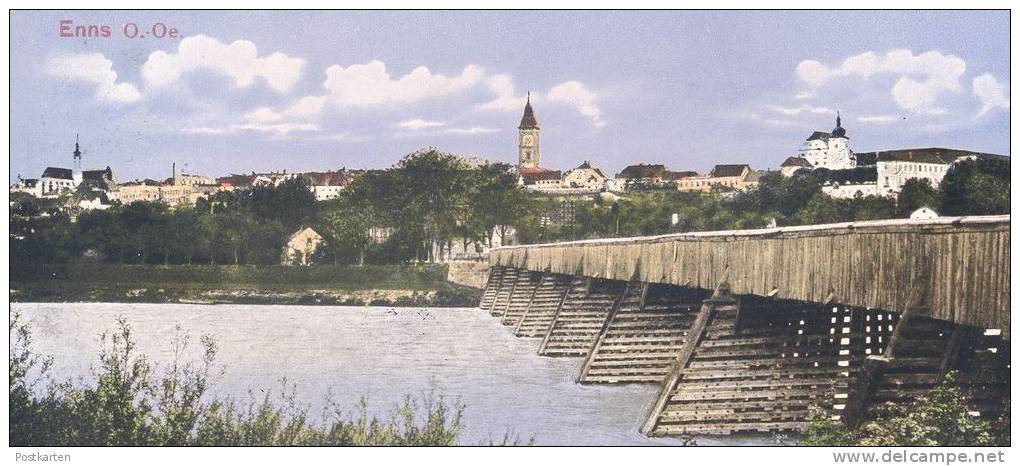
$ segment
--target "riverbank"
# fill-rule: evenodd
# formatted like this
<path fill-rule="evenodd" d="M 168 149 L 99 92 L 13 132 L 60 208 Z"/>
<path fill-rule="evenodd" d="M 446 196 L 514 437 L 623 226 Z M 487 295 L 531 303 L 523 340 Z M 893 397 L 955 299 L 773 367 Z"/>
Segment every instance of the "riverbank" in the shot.
<path fill-rule="evenodd" d="M 10 302 L 112 302 L 137 303 L 273 304 L 405 306 L 434 307 L 468 307 L 477 305 L 482 291 L 448 282 L 446 265 L 382 266 L 316 266 L 312 267 L 185 265 L 160 266 L 150 265 L 82 264 L 37 265 L 11 264 Z"/>

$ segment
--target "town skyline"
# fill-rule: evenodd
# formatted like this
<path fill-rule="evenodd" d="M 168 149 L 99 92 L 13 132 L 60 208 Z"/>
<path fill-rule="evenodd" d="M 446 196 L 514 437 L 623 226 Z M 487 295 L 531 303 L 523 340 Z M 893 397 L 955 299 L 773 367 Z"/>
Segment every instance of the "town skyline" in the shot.
<path fill-rule="evenodd" d="M 248 23 L 234 24 L 229 13 L 158 12 L 16 13 L 11 16 L 12 33 L 32 40 L 12 52 L 12 136 L 10 181 L 37 176 L 47 166 L 69 166 L 74 133 L 81 133 L 85 168 L 112 166 L 120 179 L 163 178 L 175 161 L 179 172 L 216 176 L 238 173 L 387 167 L 415 149 L 432 146 L 448 152 L 517 164 L 517 124 L 529 89 L 543 128 L 543 165 L 568 170 L 587 160 L 611 174 L 635 163 L 664 164 L 674 169 L 704 172 L 719 163 L 747 163 L 758 169 L 777 169 L 814 130 L 830 130 L 839 109 L 855 152 L 939 146 L 1009 155 L 1008 43 L 984 42 L 954 31 L 968 22 L 993 37 L 1008 37 L 1009 12 L 970 12 L 961 16 L 932 13 L 801 12 L 784 16 L 768 12 L 584 13 L 439 13 L 407 15 L 392 13 L 273 14 L 272 21 L 309 24 L 303 38 L 269 30 L 269 15 L 245 13 Z M 181 30 L 181 39 L 125 39 L 119 27 L 129 22 L 171 25 Z M 62 19 L 78 24 L 114 24 L 111 38 L 59 38 Z M 600 37 L 613 39 L 602 53 L 570 54 Z M 60 112 L 48 111 L 39 99 L 64 103 Z M 354 48 L 330 46 L 347 38 L 361 38 Z M 742 24 L 722 42 L 722 24 Z M 898 22 L 908 25 L 894 32 L 873 26 Z M 857 37 L 849 33 L 867 23 L 870 37 Z M 571 18 L 569 35 L 551 28 Z M 950 25 L 957 29 L 931 38 L 931 31 Z M 413 45 L 404 37 L 417 34 L 429 39 Z M 790 40 L 788 34 L 812 34 L 812 40 Z M 779 46 L 773 59 L 764 51 Z"/>

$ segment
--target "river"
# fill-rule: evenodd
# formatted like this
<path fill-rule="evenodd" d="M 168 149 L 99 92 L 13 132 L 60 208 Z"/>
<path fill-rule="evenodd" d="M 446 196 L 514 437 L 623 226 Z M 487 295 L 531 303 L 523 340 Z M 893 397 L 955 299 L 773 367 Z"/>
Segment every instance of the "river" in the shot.
<path fill-rule="evenodd" d="M 590 386 L 575 383 L 583 358 L 547 358 L 535 354 L 540 340 L 517 338 L 495 318 L 478 309 L 309 306 L 66 303 L 12 303 L 11 311 L 20 312 L 33 330 L 33 349 L 54 358 L 51 376 L 56 379 L 89 377 L 100 347 L 99 334 L 115 328 L 117 316 L 123 316 L 132 327 L 140 352 L 162 365 L 173 359 L 170 345 L 177 327 L 191 335 L 191 359 L 199 360 L 198 336 L 208 333 L 220 346 L 216 362 L 225 371 L 212 388 L 212 395 L 246 399 L 248 391 L 279 390 L 282 376 L 296 385 L 296 398 L 319 414 L 329 392 L 333 400 L 354 409 L 362 397 L 367 397 L 370 413 L 386 416 L 406 394 L 421 395 L 430 391 L 465 404 L 461 444 L 471 445 L 501 439 L 508 430 L 526 440 L 533 436 L 537 445 L 622 445 L 679 444 L 678 440 L 643 437 L 638 431 L 659 389 L 651 385 Z M 765 438 L 712 437 L 697 439 L 699 445 L 767 443 Z"/>

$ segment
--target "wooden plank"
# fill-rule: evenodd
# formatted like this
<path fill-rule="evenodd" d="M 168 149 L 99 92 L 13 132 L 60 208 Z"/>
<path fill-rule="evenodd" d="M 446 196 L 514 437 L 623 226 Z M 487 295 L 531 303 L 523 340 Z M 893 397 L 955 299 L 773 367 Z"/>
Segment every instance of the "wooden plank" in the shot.
<path fill-rule="evenodd" d="M 688 333 L 688 337 L 683 347 L 677 355 L 671 368 L 663 383 L 657 400 L 650 411 L 642 430 L 646 435 L 654 431 L 659 417 L 681 378 L 697 346 L 700 342 L 705 328 L 713 314 L 716 302 L 708 299 L 703 305 L 694 323 Z"/>

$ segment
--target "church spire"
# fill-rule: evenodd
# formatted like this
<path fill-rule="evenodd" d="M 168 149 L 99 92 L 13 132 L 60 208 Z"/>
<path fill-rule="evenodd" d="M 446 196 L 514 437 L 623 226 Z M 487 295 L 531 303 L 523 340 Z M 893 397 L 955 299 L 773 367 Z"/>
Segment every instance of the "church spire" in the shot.
<path fill-rule="evenodd" d="M 533 109 L 530 103 L 530 93 L 529 91 L 523 116 L 518 129 L 535 129 L 539 128 L 539 125 Z"/>
<path fill-rule="evenodd" d="M 846 137 L 846 133 L 845 129 L 841 125 L 841 118 L 840 113 L 837 109 L 836 125 L 831 134 L 834 137 L 839 137 L 844 138 Z"/>
<path fill-rule="evenodd" d="M 74 169 L 80 172 L 81 168 L 81 163 L 82 153 L 80 149 L 79 141 L 79 137 L 76 132 L 75 150 L 74 148 L 73 157 Z"/>

